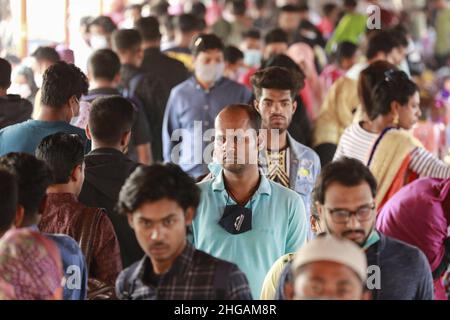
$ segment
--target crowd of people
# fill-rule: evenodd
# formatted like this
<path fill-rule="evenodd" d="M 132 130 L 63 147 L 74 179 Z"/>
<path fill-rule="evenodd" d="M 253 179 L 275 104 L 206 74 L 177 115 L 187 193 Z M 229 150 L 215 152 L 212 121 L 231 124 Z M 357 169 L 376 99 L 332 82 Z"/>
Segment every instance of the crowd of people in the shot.
<path fill-rule="evenodd" d="M 450 296 L 450 139 L 450 0 L 434 0 L 429 7 L 399 10 L 376 0 L 328 1 L 316 10 L 302 0 L 235 0 L 185 1 L 173 6 L 163 0 L 125 6 L 105 16 L 83 18 L 80 24 L 81 44 L 71 47 L 41 46 L 23 60 L 8 54 L 0 59 L 0 299 L 73 300 L 121 299 L 128 300 L 162 299 L 289 300 L 305 299 L 374 300 L 447 300 Z M 413 28 L 417 11 L 426 14 L 425 34 L 435 32 L 435 50 L 426 50 L 429 38 Z"/>

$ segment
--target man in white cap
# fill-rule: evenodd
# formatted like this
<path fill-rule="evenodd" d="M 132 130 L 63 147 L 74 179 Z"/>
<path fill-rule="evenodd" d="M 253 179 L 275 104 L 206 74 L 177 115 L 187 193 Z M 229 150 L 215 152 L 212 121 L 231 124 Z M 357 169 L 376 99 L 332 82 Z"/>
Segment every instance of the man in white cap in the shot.
<path fill-rule="evenodd" d="M 365 289 L 365 283 L 367 276 L 367 260 L 363 250 L 351 241 L 343 238 L 338 238 L 332 235 L 323 235 L 313 240 L 299 250 L 295 256 L 292 265 L 292 270 L 294 277 L 294 287 L 293 298 L 297 300 L 312 299 L 364 300 L 370 299 L 370 292 Z"/>

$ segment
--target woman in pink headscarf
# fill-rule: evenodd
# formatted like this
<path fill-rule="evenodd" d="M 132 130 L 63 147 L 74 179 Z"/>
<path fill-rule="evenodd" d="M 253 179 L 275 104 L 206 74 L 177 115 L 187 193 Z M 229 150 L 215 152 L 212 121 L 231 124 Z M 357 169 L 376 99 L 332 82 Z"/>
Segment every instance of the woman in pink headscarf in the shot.
<path fill-rule="evenodd" d="M 398 191 L 384 206 L 377 218 L 376 226 L 379 231 L 388 236 L 398 239 L 415 246 L 422 250 L 427 257 L 430 264 L 433 275 L 435 290 L 435 299 L 443 300 L 447 300 L 447 298 L 443 284 L 442 279 L 450 263 L 450 240 L 448 232 L 448 228 L 450 223 L 450 179 L 444 179 L 423 178 L 415 181 L 407 185 Z"/>
<path fill-rule="evenodd" d="M 304 88 L 299 92 L 304 102 L 311 120 L 314 120 L 317 116 L 320 110 L 320 106 L 322 102 L 322 88 L 315 64 L 315 56 L 312 48 L 307 43 L 295 43 L 288 48 L 287 55 L 302 69 L 306 76 Z"/>
<path fill-rule="evenodd" d="M 29 229 L 15 229 L 6 233 L 0 241 L 0 299 L 17 300 L 62 300 L 62 293 L 63 269 L 59 251 L 55 244 L 49 239 L 38 233 Z"/>

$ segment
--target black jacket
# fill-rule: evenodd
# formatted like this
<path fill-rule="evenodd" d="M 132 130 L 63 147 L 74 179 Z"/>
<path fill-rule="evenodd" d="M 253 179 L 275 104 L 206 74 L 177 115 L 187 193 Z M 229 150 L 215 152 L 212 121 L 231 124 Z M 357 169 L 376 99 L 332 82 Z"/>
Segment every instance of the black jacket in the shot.
<path fill-rule="evenodd" d="M 139 260 L 145 255 L 137 241 L 134 233 L 127 221 L 127 217 L 119 215 L 116 209 L 116 206 L 121 188 L 130 174 L 137 168 L 138 164 L 128 158 L 118 150 L 106 148 L 100 148 L 92 151 L 85 156 L 85 180 L 78 200 L 89 207 L 96 207 L 105 208 L 110 219 L 114 227 L 119 242 L 123 266 L 126 267 Z"/>

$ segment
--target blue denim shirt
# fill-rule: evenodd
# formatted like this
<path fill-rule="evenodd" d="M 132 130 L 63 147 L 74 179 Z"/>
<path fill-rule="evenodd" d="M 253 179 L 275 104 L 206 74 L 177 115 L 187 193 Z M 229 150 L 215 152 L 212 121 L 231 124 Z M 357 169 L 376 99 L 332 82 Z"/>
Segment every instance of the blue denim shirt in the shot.
<path fill-rule="evenodd" d="M 164 116 L 162 137 L 163 139 L 163 151 L 164 161 L 178 163 L 183 170 L 195 177 L 197 177 L 207 173 L 207 163 L 204 162 L 203 152 L 208 144 L 212 142 L 213 134 L 203 139 L 203 135 L 205 131 L 214 127 L 214 122 L 217 115 L 224 107 L 230 104 L 245 103 L 249 103 L 251 99 L 251 92 L 245 87 L 224 77 L 217 81 L 215 85 L 208 90 L 203 89 L 198 83 L 193 75 L 188 79 L 172 89 L 167 105 Z M 185 129 L 185 135 L 181 136 L 174 131 L 178 129 Z M 180 156 L 178 157 L 172 157 L 173 154 Z"/>

